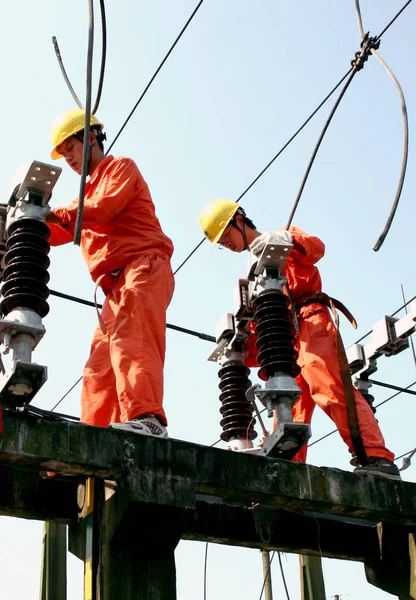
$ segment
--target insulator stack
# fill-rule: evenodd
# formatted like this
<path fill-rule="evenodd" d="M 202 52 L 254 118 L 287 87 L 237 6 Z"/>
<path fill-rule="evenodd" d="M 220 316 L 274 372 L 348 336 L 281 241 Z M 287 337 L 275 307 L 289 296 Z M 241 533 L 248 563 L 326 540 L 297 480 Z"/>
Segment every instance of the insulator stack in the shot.
<path fill-rule="evenodd" d="M 227 442 L 234 438 L 242 438 L 250 441 L 256 438 L 257 434 L 254 429 L 255 420 L 252 416 L 253 409 L 251 404 L 246 398 L 245 394 L 251 383 L 248 376 L 251 371 L 240 361 L 227 361 L 218 372 L 220 379 L 219 387 L 221 391 L 220 398 L 222 405 L 220 412 L 223 417 L 220 422 L 223 432 L 220 437 Z"/>
<path fill-rule="evenodd" d="M 50 294 L 47 285 L 49 278 L 48 269 L 50 262 L 48 256 L 50 246 L 48 241 L 50 233 L 47 225 L 42 221 L 30 218 L 21 218 L 14 221 L 8 228 L 7 235 L 5 262 L 6 266 L 3 273 L 1 312 L 6 315 L 16 308 L 25 308 L 33 310 L 42 318 L 48 314 L 49 306 L 46 300 Z"/>
<path fill-rule="evenodd" d="M 270 289 L 261 292 L 254 301 L 257 342 L 258 354 L 258 361 L 261 367 L 258 374 L 261 379 L 266 380 L 281 372 L 295 378 L 299 373 L 300 369 L 296 362 L 298 356 L 295 347 L 295 340 L 290 312 L 288 306 L 288 297 L 280 291 L 275 289 Z"/>

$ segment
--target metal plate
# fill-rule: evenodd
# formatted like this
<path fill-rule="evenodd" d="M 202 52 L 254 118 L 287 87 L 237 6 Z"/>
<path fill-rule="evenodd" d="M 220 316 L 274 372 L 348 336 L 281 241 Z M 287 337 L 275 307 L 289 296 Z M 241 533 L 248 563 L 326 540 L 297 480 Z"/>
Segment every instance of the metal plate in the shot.
<path fill-rule="evenodd" d="M 47 203 L 52 193 L 52 191 L 62 171 L 61 168 L 37 161 L 33 161 L 28 170 L 16 194 L 18 199 L 22 199 L 28 190 L 32 190 L 42 193 L 44 197 L 44 203 Z"/>

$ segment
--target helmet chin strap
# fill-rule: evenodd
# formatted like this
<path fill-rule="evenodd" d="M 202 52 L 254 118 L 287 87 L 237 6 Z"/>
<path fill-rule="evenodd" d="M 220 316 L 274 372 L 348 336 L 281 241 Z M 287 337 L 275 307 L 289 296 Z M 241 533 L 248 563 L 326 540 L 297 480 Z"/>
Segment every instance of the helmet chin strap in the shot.
<path fill-rule="evenodd" d="M 235 227 L 239 230 L 242 235 L 244 243 L 244 246 L 243 251 L 248 250 L 249 246 L 245 229 L 245 225 L 243 221 L 243 225 L 242 229 L 237 223 L 234 223 L 234 227 Z"/>

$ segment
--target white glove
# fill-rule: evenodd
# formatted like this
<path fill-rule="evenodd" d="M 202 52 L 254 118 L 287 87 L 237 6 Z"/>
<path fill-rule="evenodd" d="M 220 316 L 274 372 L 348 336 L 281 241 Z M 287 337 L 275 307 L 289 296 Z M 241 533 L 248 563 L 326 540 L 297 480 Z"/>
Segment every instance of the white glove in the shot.
<path fill-rule="evenodd" d="M 259 236 L 253 241 L 249 247 L 251 252 L 256 255 L 260 255 L 266 244 L 293 244 L 293 236 L 289 231 L 283 230 L 278 231 L 273 231 L 265 232 Z"/>

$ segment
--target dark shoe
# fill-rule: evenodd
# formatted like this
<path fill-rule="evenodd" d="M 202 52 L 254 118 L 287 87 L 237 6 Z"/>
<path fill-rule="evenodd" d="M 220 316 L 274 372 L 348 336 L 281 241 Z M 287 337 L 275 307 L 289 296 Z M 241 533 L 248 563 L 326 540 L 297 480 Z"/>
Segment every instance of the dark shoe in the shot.
<path fill-rule="evenodd" d="M 383 476 L 392 479 L 397 480 L 401 480 L 400 472 L 398 468 L 395 464 L 391 462 L 386 459 L 377 457 L 369 457 L 367 465 L 363 466 L 359 466 L 353 470 L 354 473 L 360 473 Z"/>

